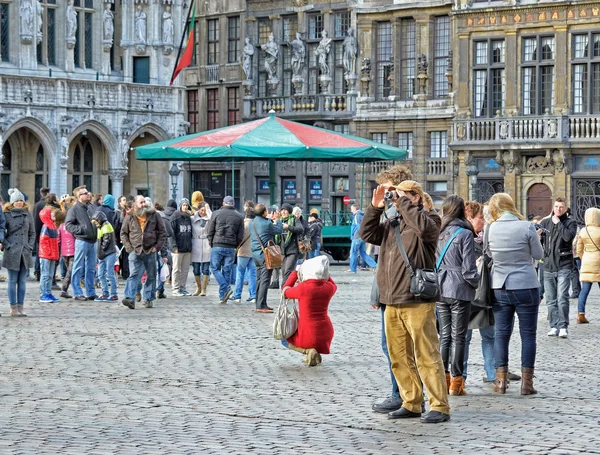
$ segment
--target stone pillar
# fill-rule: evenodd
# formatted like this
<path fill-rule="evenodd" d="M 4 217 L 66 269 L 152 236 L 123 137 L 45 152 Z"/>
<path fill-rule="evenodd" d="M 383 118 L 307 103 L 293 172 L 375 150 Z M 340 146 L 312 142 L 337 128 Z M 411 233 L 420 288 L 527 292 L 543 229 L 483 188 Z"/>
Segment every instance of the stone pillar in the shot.
<path fill-rule="evenodd" d="M 127 168 L 119 168 L 115 169 L 109 169 L 109 177 L 111 181 L 112 185 L 112 189 L 111 190 L 113 195 L 115 199 L 115 204 L 117 204 L 118 199 L 123 193 L 123 180 L 127 172 Z"/>
<path fill-rule="evenodd" d="M 568 49 L 569 35 L 567 25 L 555 26 L 555 64 L 554 69 L 555 73 L 554 78 L 554 87 L 568 87 L 568 68 L 570 68 L 567 53 L 561 50 Z M 566 110 L 568 107 L 571 90 L 554 90 L 554 113 L 558 110 Z"/>
<path fill-rule="evenodd" d="M 469 96 L 470 90 L 470 84 L 469 71 L 470 65 L 469 60 L 470 56 L 469 47 L 469 33 L 462 33 L 458 35 L 458 51 L 457 55 L 458 61 L 458 76 L 455 80 L 454 88 L 457 93 L 457 102 L 459 113 L 463 113 L 470 110 L 470 100 Z"/>
<path fill-rule="evenodd" d="M 512 111 L 518 112 L 519 100 L 521 85 L 519 81 L 519 70 L 520 66 L 517 61 L 517 64 L 505 64 L 505 91 L 505 115 Z M 518 42 L 516 34 L 516 30 L 505 30 L 505 61 L 510 63 L 511 59 L 507 56 L 516 56 L 520 55 L 518 46 Z M 495 111 L 492 115 L 496 115 Z"/>

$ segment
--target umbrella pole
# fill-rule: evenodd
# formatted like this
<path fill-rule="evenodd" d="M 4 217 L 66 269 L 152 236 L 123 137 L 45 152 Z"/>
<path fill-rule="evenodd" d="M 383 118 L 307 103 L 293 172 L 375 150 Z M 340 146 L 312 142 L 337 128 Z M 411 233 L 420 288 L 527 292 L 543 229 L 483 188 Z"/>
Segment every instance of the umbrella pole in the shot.
<path fill-rule="evenodd" d="M 148 161 L 146 159 L 146 173 L 147 185 L 148 197 L 152 198 L 151 197 L 150 189 L 149 176 Z"/>
<path fill-rule="evenodd" d="M 231 196 L 235 199 L 235 171 L 234 164 L 234 160 L 232 157 L 231 167 L 232 165 L 232 172 L 231 176 L 232 180 L 232 192 Z"/>
<path fill-rule="evenodd" d="M 270 200 L 270 204 L 271 206 L 275 204 L 275 200 L 276 178 L 276 164 L 275 159 L 269 159 L 269 180 Z"/>
<path fill-rule="evenodd" d="M 361 191 L 360 204 L 361 210 L 363 207 L 364 199 L 364 195 L 365 175 L 365 160 L 363 159 L 362 169 L 361 184 Z"/>

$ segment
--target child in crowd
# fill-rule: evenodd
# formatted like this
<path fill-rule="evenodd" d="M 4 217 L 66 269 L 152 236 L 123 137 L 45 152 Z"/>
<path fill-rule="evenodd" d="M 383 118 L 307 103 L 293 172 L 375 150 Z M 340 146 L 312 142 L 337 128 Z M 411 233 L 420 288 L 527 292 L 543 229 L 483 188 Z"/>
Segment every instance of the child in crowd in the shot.
<path fill-rule="evenodd" d="M 60 296 L 68 299 L 73 297 L 68 293 L 68 289 L 71 283 L 72 270 L 73 266 L 75 250 L 75 238 L 66 228 L 66 224 L 62 223 L 58 229 L 58 238 L 62 259 L 65 269 L 65 273 L 62 279 Z M 61 198 L 63 204 L 63 209 L 65 213 L 72 204 L 68 204 L 67 199 L 69 199 L 68 194 L 64 200 Z M 75 199 L 71 197 L 70 199 Z"/>
<path fill-rule="evenodd" d="M 40 259 L 40 268 L 41 272 L 40 281 L 40 303 L 52 303 L 57 302 L 60 300 L 52 295 L 51 288 L 55 272 L 55 268 L 56 262 L 60 259 L 58 233 L 55 222 L 55 215 L 52 208 L 48 207 L 40 211 L 39 216 L 43 226 L 40 234 L 38 254 Z"/>
<path fill-rule="evenodd" d="M 95 301 L 102 302 L 118 301 L 117 286 L 114 267 L 117 257 L 116 243 L 113 226 L 108 221 L 105 213 L 101 211 L 97 211 L 92 217 L 92 222 L 98 229 L 97 233 L 98 237 L 98 252 L 97 254 L 99 263 L 97 275 L 101 285 L 102 291 L 102 295 L 96 298 Z M 111 294 L 109 294 L 109 282 Z"/>

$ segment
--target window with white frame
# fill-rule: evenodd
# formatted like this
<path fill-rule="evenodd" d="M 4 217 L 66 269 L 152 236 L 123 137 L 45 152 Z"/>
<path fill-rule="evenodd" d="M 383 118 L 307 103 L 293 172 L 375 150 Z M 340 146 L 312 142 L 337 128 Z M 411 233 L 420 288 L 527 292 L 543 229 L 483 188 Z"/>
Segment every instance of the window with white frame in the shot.
<path fill-rule="evenodd" d="M 388 134 L 386 133 L 372 133 L 372 140 L 379 143 L 384 144 L 388 144 Z"/>
<path fill-rule="evenodd" d="M 392 51 L 392 27 L 391 22 L 378 22 L 376 30 L 376 75 L 377 79 L 376 92 L 377 99 L 383 99 L 389 97 L 391 90 L 391 82 L 390 78 L 392 65 L 391 63 Z"/>
<path fill-rule="evenodd" d="M 44 0 L 40 2 L 43 9 L 42 14 L 42 39 L 37 46 L 37 58 L 38 64 L 49 66 L 52 65 L 56 65 L 56 19 L 57 9 L 56 0 Z M 114 6 L 110 7 L 114 9 Z"/>
<path fill-rule="evenodd" d="M 77 17 L 78 25 L 76 33 L 77 37 L 74 48 L 74 66 L 89 69 L 93 68 L 93 14 L 95 13 L 93 0 L 74 0 L 74 7 L 78 13 Z"/>
<path fill-rule="evenodd" d="M 405 150 L 408 152 L 406 160 L 412 160 L 413 156 L 413 132 L 399 132 L 398 135 L 398 148 Z"/>
<path fill-rule="evenodd" d="M 504 112 L 505 94 L 505 44 L 504 40 L 489 39 L 491 40 L 477 41 L 474 42 L 473 71 L 473 100 L 474 112 L 476 117 L 493 117 L 498 111 L 502 114 Z"/>
<path fill-rule="evenodd" d="M 240 17 L 238 16 L 228 17 L 228 63 L 235 63 L 239 61 L 240 57 L 240 41 L 241 43 L 240 34 Z"/>
<path fill-rule="evenodd" d="M 553 36 L 537 36 L 537 37 L 522 38 L 522 63 L 521 67 L 522 77 L 522 110 L 524 115 L 535 115 L 543 114 L 547 111 L 552 112 L 554 96 L 554 71 L 555 49 L 555 40 Z"/>
<path fill-rule="evenodd" d="M 447 16 L 435 17 L 434 51 L 434 87 L 433 94 L 434 98 L 446 97 L 448 94 L 448 81 L 445 75 L 448 67 L 448 60 L 450 48 L 450 18 Z"/>
<path fill-rule="evenodd" d="M 207 65 L 215 65 L 219 64 L 219 19 L 211 19 L 207 21 Z"/>
<path fill-rule="evenodd" d="M 577 34 L 572 37 L 572 69 L 573 91 L 573 109 L 574 113 L 578 113 L 591 114 L 600 112 L 600 33 L 589 32 L 584 34 Z"/>
<path fill-rule="evenodd" d="M 415 93 L 415 71 L 416 49 L 416 23 L 414 19 L 403 19 L 401 22 L 401 39 L 400 43 L 401 49 L 401 54 L 400 77 L 401 81 L 400 94 L 401 98 L 405 100 L 411 100 Z"/>
<path fill-rule="evenodd" d="M 430 158 L 447 158 L 447 131 L 431 131 L 430 134 Z"/>

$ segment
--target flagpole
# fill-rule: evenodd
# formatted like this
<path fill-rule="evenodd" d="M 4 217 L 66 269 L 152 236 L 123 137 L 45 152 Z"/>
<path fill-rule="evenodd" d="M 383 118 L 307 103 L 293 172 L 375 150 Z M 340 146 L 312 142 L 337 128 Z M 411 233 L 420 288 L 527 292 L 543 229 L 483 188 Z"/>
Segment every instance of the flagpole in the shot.
<path fill-rule="evenodd" d="M 172 80 L 178 65 L 182 50 L 183 44 L 189 30 L 191 11 L 192 13 L 194 2 L 196 0 L 192 0 L 190 4 L 185 24 L 186 24 L 183 32 L 176 60 L 174 65 L 172 74 L 171 79 Z M 194 39 L 194 45 L 197 43 Z"/>

